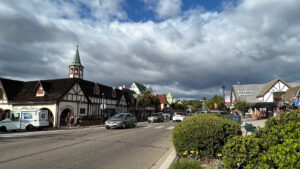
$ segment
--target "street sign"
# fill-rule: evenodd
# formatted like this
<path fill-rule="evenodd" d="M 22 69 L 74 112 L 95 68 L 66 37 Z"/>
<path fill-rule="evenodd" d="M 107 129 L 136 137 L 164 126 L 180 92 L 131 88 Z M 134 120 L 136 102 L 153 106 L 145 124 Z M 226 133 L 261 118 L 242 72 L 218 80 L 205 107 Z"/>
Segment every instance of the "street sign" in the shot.
<path fill-rule="evenodd" d="M 214 109 L 217 109 L 218 108 L 218 104 L 216 103 L 214 103 Z"/>

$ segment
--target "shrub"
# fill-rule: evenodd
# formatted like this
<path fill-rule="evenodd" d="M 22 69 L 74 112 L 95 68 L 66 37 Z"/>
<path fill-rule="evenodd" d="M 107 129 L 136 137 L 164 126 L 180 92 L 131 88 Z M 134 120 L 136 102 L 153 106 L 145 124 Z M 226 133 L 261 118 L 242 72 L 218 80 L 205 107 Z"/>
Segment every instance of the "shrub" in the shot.
<path fill-rule="evenodd" d="M 202 169 L 202 168 L 198 162 L 197 161 L 189 160 L 184 160 L 186 161 L 181 161 L 174 164 L 171 169 Z"/>
<path fill-rule="evenodd" d="M 172 141 L 174 145 L 176 151 L 179 156 L 183 156 L 184 152 L 189 151 L 193 151 L 197 152 L 197 157 L 209 157 L 207 158 L 216 157 L 216 153 L 220 153 L 227 140 L 237 135 L 241 135 L 242 134 L 241 130 L 240 125 L 226 118 L 218 116 L 214 114 L 198 114 L 198 115 L 188 118 L 183 121 L 176 126 L 173 131 L 172 136 Z"/>
<path fill-rule="evenodd" d="M 300 168 L 300 163 L 299 159 L 300 155 L 300 111 L 294 111 L 283 114 L 276 118 L 272 118 L 267 121 L 265 128 L 257 131 L 251 136 L 241 137 L 237 137 L 227 142 L 223 150 L 224 156 L 223 160 L 226 168 L 239 168 L 237 167 L 246 168 Z"/>
<path fill-rule="evenodd" d="M 260 139 L 249 136 L 244 137 L 242 136 L 237 136 L 227 142 L 223 149 L 223 159 L 225 167 L 226 168 L 243 168 L 246 166 L 250 166 L 254 164 L 257 164 L 257 160 L 260 150 Z"/>

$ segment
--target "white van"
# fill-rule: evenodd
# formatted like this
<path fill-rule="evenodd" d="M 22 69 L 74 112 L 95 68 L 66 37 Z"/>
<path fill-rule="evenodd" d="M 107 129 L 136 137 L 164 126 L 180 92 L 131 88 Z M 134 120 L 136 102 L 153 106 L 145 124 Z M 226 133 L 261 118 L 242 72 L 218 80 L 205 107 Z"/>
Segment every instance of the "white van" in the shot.
<path fill-rule="evenodd" d="M 8 130 L 14 130 L 25 129 L 29 131 L 31 131 L 35 129 L 36 128 L 41 129 L 41 128 L 49 126 L 48 113 L 48 111 L 46 110 L 14 110 L 10 112 L 8 118 L 4 119 L 5 120 L 0 121 L 0 131 L 4 132 Z"/>

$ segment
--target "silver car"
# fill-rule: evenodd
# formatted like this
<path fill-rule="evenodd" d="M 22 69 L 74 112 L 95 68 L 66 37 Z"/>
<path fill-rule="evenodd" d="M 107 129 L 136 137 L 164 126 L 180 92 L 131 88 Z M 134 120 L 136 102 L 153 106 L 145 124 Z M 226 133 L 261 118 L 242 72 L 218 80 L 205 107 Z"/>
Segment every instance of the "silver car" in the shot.
<path fill-rule="evenodd" d="M 119 128 L 136 127 L 137 125 L 137 121 L 136 116 L 135 118 L 132 114 L 126 113 L 118 113 L 111 117 L 109 120 L 105 121 L 105 126 L 107 129 L 114 128 Z"/>
<path fill-rule="evenodd" d="M 160 113 L 156 113 L 152 114 L 152 115 L 148 117 L 148 123 L 155 122 L 163 122 L 164 120 L 164 118 L 162 114 Z"/>

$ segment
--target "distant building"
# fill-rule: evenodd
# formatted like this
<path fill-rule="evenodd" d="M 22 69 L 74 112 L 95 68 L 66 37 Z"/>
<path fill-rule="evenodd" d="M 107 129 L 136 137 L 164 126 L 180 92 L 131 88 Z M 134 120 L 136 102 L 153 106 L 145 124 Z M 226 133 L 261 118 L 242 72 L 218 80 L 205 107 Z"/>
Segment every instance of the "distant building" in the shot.
<path fill-rule="evenodd" d="M 273 116 L 274 112 L 280 107 L 280 102 L 284 101 L 286 91 L 293 87 L 300 86 L 300 82 L 294 82 L 288 83 L 283 80 L 279 78 L 277 78 L 267 83 L 261 84 L 247 84 L 241 85 L 243 84 L 232 85 L 231 95 L 231 99 L 232 107 L 233 107 L 235 102 L 240 100 L 244 100 L 245 101 L 251 105 L 251 109 L 249 110 L 251 113 L 253 118 L 256 118 Z"/>
<path fill-rule="evenodd" d="M 160 105 L 159 110 L 161 111 L 168 108 L 168 104 L 167 99 L 165 94 L 160 94 L 162 95 L 157 95 L 157 96 L 160 101 Z"/>
<path fill-rule="evenodd" d="M 135 82 L 134 81 L 130 88 L 130 90 L 131 90 L 137 93 L 137 94 L 141 94 L 143 91 L 147 90 L 147 87 L 139 83 Z"/>
<path fill-rule="evenodd" d="M 166 96 L 168 104 L 171 105 L 173 102 L 174 104 L 176 100 L 174 99 L 170 92 L 168 92 L 167 96 Z"/>

